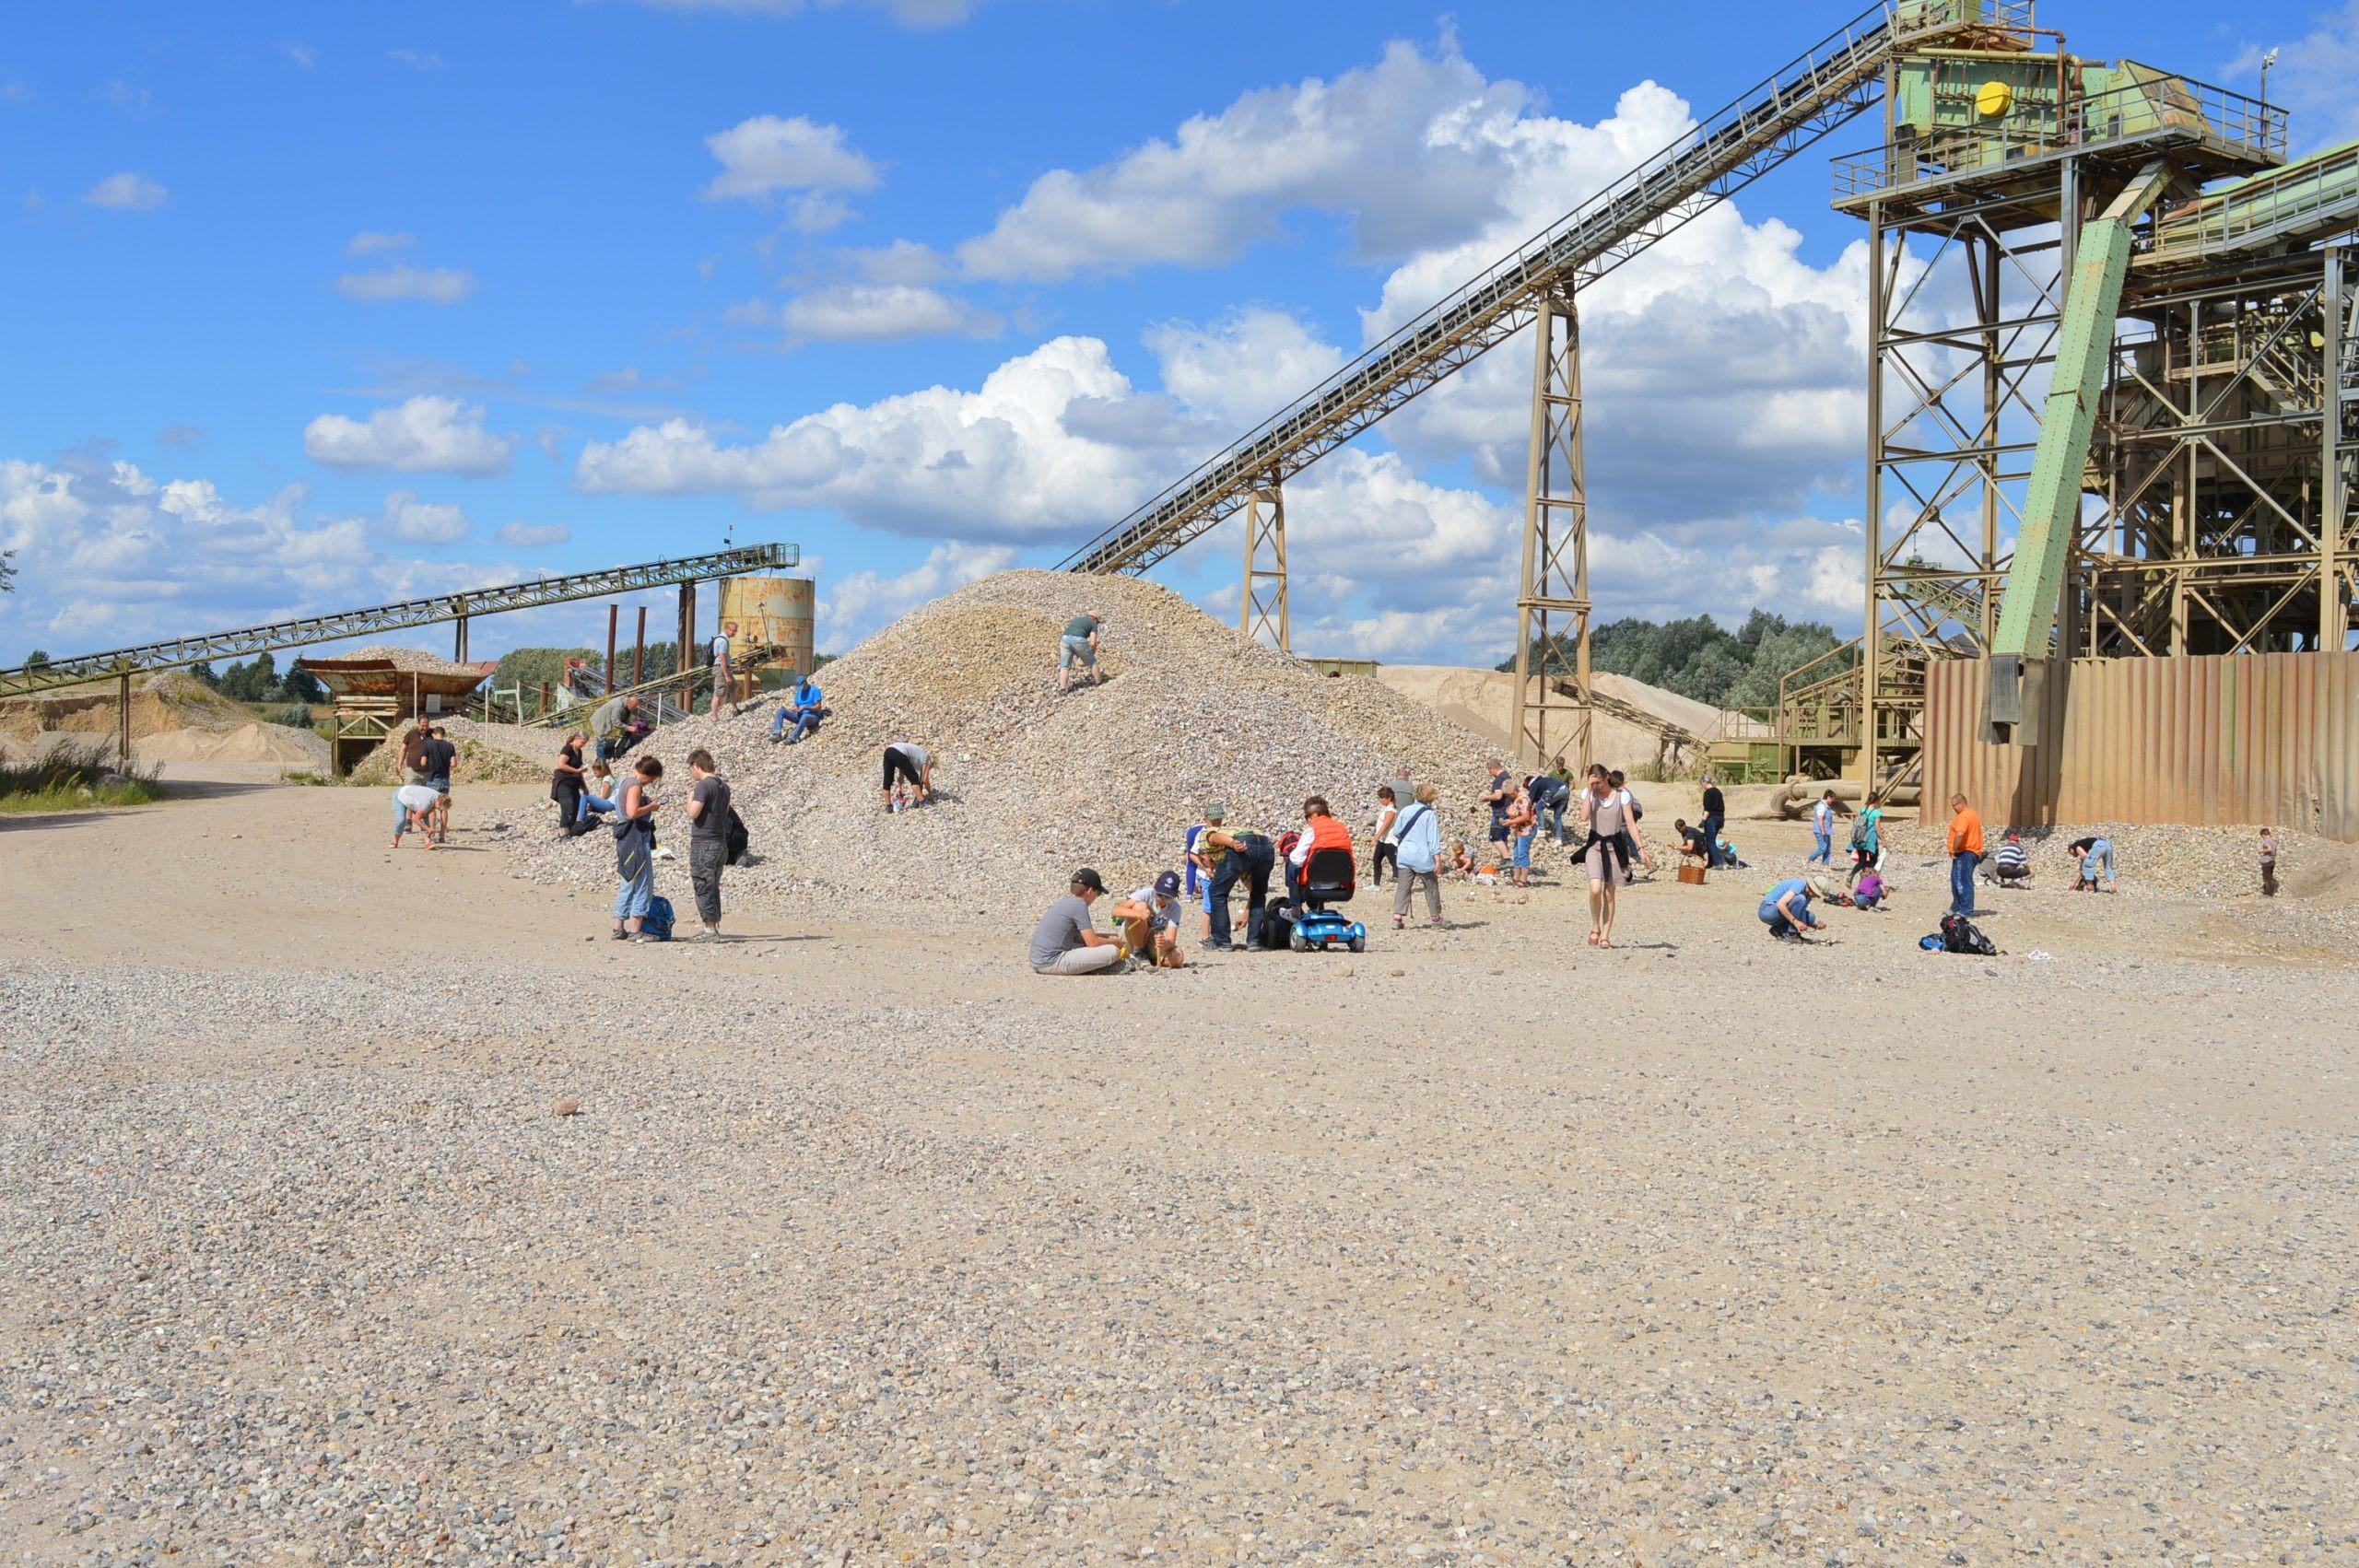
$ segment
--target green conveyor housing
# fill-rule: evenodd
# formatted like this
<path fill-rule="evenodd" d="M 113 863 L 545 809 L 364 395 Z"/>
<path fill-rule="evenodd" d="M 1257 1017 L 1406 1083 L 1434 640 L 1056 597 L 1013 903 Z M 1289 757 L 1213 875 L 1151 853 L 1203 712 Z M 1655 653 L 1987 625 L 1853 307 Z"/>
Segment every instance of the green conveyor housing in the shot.
<path fill-rule="evenodd" d="M 2169 169 L 2159 160 L 2143 168 L 2102 216 L 2080 229 L 2020 531 L 2003 591 L 1992 648 L 1988 716 L 1995 737 L 2011 736 L 2021 717 L 2016 682 L 2022 660 L 2046 658 L 2078 520 L 2088 452 L 2109 361 L 2120 300 L 2130 261 L 2135 222 L 2165 188 Z"/>
<path fill-rule="evenodd" d="M 2314 243 L 2359 226 L 2359 142 L 2353 142 L 2206 192 L 2201 198 L 2158 214 L 2151 246 L 2134 259 L 2140 273 L 2195 263 L 2272 245 Z"/>

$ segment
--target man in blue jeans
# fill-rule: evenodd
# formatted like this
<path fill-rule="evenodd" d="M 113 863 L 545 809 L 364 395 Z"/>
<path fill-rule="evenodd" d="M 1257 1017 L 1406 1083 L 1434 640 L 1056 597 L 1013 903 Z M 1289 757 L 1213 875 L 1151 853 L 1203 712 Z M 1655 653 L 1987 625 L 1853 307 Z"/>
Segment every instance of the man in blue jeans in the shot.
<path fill-rule="evenodd" d="M 1963 794 L 1955 794 L 1950 802 L 1952 814 L 1946 844 L 1951 857 L 1952 914 L 1969 918 L 1975 911 L 1975 873 L 1985 848 L 1982 822 Z"/>
<path fill-rule="evenodd" d="M 1814 850 L 1805 864 L 1821 863 L 1832 866 L 1832 832 L 1836 818 L 1836 793 L 1830 788 L 1813 808 L 1813 822 Z"/>
<path fill-rule="evenodd" d="M 1778 940 L 1801 942 L 1806 940 L 1802 934 L 1805 930 L 1815 930 L 1822 929 L 1821 923 L 1811 912 L 1811 890 L 1804 879 L 1789 879 L 1774 884 L 1764 892 L 1757 914 L 1772 937 Z"/>
<path fill-rule="evenodd" d="M 1261 913 L 1268 900 L 1269 885 L 1276 857 L 1273 842 L 1263 835 L 1250 832 L 1229 833 L 1225 826 L 1225 808 L 1215 806 L 1205 810 L 1205 830 L 1198 841 L 1201 852 L 1223 852 L 1209 887 L 1210 931 L 1205 944 L 1208 949 L 1227 950 L 1232 946 L 1228 895 L 1241 877 L 1248 887 L 1248 947 L 1261 924 Z"/>
<path fill-rule="evenodd" d="M 771 738 L 772 743 L 796 743 L 814 731 L 827 715 L 821 689 L 807 673 L 798 680 L 775 715 Z M 791 736 L 784 733 L 790 722 L 794 726 Z"/>

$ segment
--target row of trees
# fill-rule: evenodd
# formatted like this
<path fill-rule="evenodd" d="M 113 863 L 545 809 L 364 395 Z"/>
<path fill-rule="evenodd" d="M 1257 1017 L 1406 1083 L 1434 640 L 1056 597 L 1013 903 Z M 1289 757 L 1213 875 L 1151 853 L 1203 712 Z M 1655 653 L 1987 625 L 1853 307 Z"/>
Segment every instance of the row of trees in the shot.
<path fill-rule="evenodd" d="M 1663 623 L 1629 617 L 1591 627 L 1591 669 L 1632 678 L 1686 697 L 1725 708 L 1774 707 L 1778 698 L 1779 681 L 1789 672 L 1838 645 L 1831 626 L 1819 622 L 1794 621 L 1756 607 L 1733 634 L 1708 614 Z M 1548 659 L 1550 673 L 1571 673 L 1569 648 Z M 1513 671 L 1512 658 L 1497 668 Z"/>
<path fill-rule="evenodd" d="M 273 654 L 264 650 L 247 662 L 232 664 L 217 674 L 208 662 L 192 666 L 190 673 L 227 699 L 246 703 L 286 703 L 309 705 L 327 702 L 330 696 L 323 685 L 308 672 L 292 662 L 283 673 L 277 670 Z"/>

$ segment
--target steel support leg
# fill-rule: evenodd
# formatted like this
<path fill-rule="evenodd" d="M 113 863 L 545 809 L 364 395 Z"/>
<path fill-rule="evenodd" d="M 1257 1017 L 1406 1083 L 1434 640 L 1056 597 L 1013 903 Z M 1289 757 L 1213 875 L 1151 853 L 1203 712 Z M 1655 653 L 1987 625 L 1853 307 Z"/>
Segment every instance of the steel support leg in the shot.
<path fill-rule="evenodd" d="M 1591 761 L 1592 724 L 1585 479 L 1579 320 L 1573 294 L 1567 288 L 1544 296 L 1534 323 L 1535 349 L 1524 535 L 1521 554 L 1510 731 L 1519 758 L 1541 769 L 1564 762 L 1582 772 Z"/>
<path fill-rule="evenodd" d="M 469 617 L 462 615 L 454 620 L 454 661 L 463 663 L 469 662 Z"/>
<path fill-rule="evenodd" d="M 119 720 L 118 743 L 120 763 L 127 771 L 132 760 L 132 676 L 127 671 L 119 676 L 118 692 Z"/>
<path fill-rule="evenodd" d="M 1246 511 L 1246 539 L 1239 631 L 1247 638 L 1265 642 L 1283 653 L 1290 653 L 1290 618 L 1285 504 L 1281 484 L 1274 478 L 1252 490 Z"/>
<path fill-rule="evenodd" d="M 2318 573 L 2319 621 L 2317 647 L 2321 652 L 2341 652 L 2350 632 L 2349 606 L 2343 590 L 2341 550 L 2349 522 L 2342 404 L 2353 389 L 2347 384 L 2346 358 L 2353 347 L 2343 339 L 2351 325 L 2344 316 L 2348 306 L 2345 250 L 2331 248 L 2327 252 L 2321 309 L 2323 340 L 2320 380 L 2323 394 Z"/>

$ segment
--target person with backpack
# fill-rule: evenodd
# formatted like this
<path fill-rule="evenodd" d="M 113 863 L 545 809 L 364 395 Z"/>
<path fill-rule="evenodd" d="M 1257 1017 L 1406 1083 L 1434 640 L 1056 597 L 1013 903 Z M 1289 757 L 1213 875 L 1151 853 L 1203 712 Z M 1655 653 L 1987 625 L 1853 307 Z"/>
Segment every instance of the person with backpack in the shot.
<path fill-rule="evenodd" d="M 732 816 L 730 786 L 718 776 L 710 752 L 700 747 L 691 751 L 687 758 L 692 783 L 687 811 L 691 822 L 689 855 L 690 873 L 701 929 L 685 940 L 720 941 L 722 874 L 728 859 L 729 829 Z"/>
<path fill-rule="evenodd" d="M 1950 799 L 1952 816 L 1948 830 L 1947 846 L 1951 860 L 1952 912 L 1964 919 L 1975 913 L 1975 872 L 1984 852 L 1983 828 L 1978 814 L 1971 808 L 1966 796 L 1959 792 Z"/>
<path fill-rule="evenodd" d="M 659 759 L 651 755 L 639 757 L 618 801 L 613 828 L 619 885 L 615 904 L 613 940 L 640 942 L 655 940 L 643 930 L 653 898 L 655 834 L 653 817 L 662 803 L 651 790 L 664 770 Z"/>
<path fill-rule="evenodd" d="M 734 703 L 734 673 L 732 664 L 733 640 L 738 626 L 734 621 L 726 621 L 710 644 L 712 683 L 712 696 L 709 717 L 720 718 L 725 703 Z"/>
<path fill-rule="evenodd" d="M 1805 864 L 1832 865 L 1832 834 L 1836 814 L 1836 793 L 1830 789 L 1825 791 L 1813 812 L 1813 827 L 1815 849 Z"/>
<path fill-rule="evenodd" d="M 1855 884 L 1863 873 L 1871 870 L 1881 872 L 1883 854 L 1880 828 L 1883 806 L 1873 795 L 1868 798 L 1854 823 L 1848 847 L 1853 861 L 1848 879 Z"/>
<path fill-rule="evenodd" d="M 1436 787 L 1427 783 L 1415 790 L 1415 802 L 1401 817 L 1395 828 L 1397 846 L 1393 903 L 1393 927 L 1404 930 L 1413 893 L 1421 885 L 1425 892 L 1430 926 L 1440 927 L 1443 923 L 1439 889 L 1442 847 Z"/>

